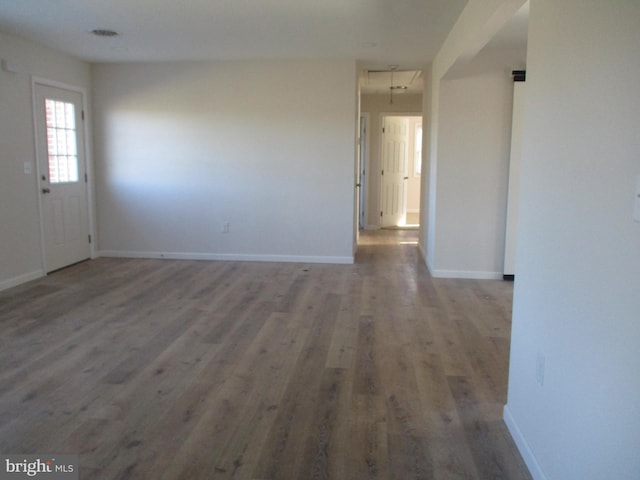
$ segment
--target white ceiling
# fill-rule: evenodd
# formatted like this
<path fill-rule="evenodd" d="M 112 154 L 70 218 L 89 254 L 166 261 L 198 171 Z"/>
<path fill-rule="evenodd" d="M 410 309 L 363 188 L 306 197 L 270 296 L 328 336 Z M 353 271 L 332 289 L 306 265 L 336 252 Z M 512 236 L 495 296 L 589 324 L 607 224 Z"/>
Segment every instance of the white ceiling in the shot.
<path fill-rule="evenodd" d="M 527 1 L 502 27 L 475 56 L 456 63 L 448 73 L 446 78 L 457 78 L 502 70 L 526 69 L 526 59 L 529 12 L 529 2 Z M 391 71 L 381 71 L 375 72 L 365 69 L 361 75 L 361 91 L 365 94 L 381 94 L 390 95 L 390 85 L 404 85 L 408 87 L 405 91 L 394 90 L 394 94 L 421 94 L 423 90 L 423 77 L 420 71 L 396 71 L 391 77 Z M 382 70 L 391 70 L 391 64 Z"/>
<path fill-rule="evenodd" d="M 527 44 L 530 4 L 528 0 L 516 13 L 488 43 L 485 48 L 487 49 L 500 48 L 526 48 Z"/>
<path fill-rule="evenodd" d="M 360 85 L 362 94 L 382 94 L 389 95 L 391 86 L 402 86 L 407 87 L 406 90 L 394 89 L 393 95 L 410 94 L 422 94 L 423 88 L 422 70 L 410 70 L 394 71 L 386 70 L 365 70 L 361 77 Z"/>
<path fill-rule="evenodd" d="M 473 57 L 460 60 L 447 72 L 446 78 L 458 78 L 501 70 L 509 73 L 513 70 L 526 69 L 527 44 L 529 15 L 529 1 L 525 3 L 512 18 L 508 20 L 486 45 Z"/>
<path fill-rule="evenodd" d="M 382 69 L 393 63 L 403 69 L 416 69 L 431 61 L 467 2 L 461 0 L 135 0 L 0 0 L 0 29 L 49 46 L 90 62 L 174 61 L 180 60 L 293 59 L 325 58 L 330 59 L 354 59 L 369 67 Z M 112 38 L 98 38 L 89 32 L 98 28 L 117 30 L 119 36 Z"/>

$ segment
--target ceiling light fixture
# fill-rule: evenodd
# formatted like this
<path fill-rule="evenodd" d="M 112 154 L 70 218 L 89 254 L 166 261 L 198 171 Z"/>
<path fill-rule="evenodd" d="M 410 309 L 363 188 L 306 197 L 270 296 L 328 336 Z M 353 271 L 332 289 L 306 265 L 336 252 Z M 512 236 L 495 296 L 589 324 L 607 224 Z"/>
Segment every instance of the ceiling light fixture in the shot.
<path fill-rule="evenodd" d="M 393 100 L 394 84 L 393 77 L 394 79 L 394 72 L 398 69 L 398 65 L 389 65 L 390 71 L 391 71 L 390 80 L 390 104 L 393 104 Z"/>
<path fill-rule="evenodd" d="M 401 93 L 405 92 L 408 88 L 408 86 L 404 85 L 393 85 L 393 84 L 389 87 L 390 91 L 390 104 L 393 104 L 393 94 L 396 93 Z"/>
<path fill-rule="evenodd" d="M 104 37 L 114 37 L 120 35 L 116 31 L 108 29 L 93 29 L 95 30 L 91 30 L 91 33 L 97 36 Z"/>

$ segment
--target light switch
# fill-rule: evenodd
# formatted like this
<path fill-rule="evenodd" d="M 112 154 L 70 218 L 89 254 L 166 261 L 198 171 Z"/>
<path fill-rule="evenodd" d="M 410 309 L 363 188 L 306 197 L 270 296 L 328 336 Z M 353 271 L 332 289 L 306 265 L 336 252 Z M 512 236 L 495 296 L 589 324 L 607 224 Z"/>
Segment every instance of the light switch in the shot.
<path fill-rule="evenodd" d="M 24 174 L 26 175 L 30 175 L 32 172 L 32 163 L 29 161 L 25 161 L 24 163 L 23 161 L 23 166 Z"/>
<path fill-rule="evenodd" d="M 639 222 L 640 222 L 640 176 L 638 176 L 636 180 L 635 200 L 634 203 L 634 221 Z"/>

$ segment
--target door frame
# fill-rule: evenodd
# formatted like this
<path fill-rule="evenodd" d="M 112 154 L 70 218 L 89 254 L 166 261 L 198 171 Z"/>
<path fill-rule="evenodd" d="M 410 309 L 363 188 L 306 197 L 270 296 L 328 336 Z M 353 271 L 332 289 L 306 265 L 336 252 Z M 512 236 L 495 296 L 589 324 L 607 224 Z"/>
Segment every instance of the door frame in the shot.
<path fill-rule="evenodd" d="M 379 157 L 378 161 L 380 166 L 382 165 L 382 161 L 384 136 L 382 130 L 385 124 L 384 122 L 386 117 L 401 117 L 405 118 L 410 117 L 422 117 L 424 122 L 424 115 L 419 112 L 380 112 L 379 117 L 380 134 L 379 137 Z M 377 168 L 379 170 L 375 173 L 378 186 L 378 193 L 376 201 L 377 207 L 375 212 L 380 212 L 382 208 L 382 181 L 381 168 Z M 376 215 L 377 219 L 377 225 L 379 229 L 382 228 L 382 218 Z"/>
<path fill-rule="evenodd" d="M 56 88 L 80 94 L 84 118 L 83 133 L 85 171 L 87 178 L 85 185 L 87 192 L 87 207 L 89 234 L 91 235 L 91 241 L 89 245 L 90 259 L 96 258 L 96 246 L 97 238 L 95 226 L 95 195 L 91 151 L 91 137 L 89 133 L 91 129 L 89 110 L 87 106 L 87 89 L 85 88 L 32 75 L 31 81 L 32 99 L 32 114 L 35 151 L 36 193 L 38 201 L 41 259 L 41 267 L 44 276 L 47 272 L 44 233 L 45 229 L 43 201 L 39 186 L 42 173 L 40 158 L 44 152 L 40 152 L 38 137 L 36 87 L 38 85 Z"/>
<path fill-rule="evenodd" d="M 370 168 L 370 162 L 369 157 L 370 153 L 370 135 L 369 131 L 370 125 L 370 112 L 365 112 L 360 114 L 359 131 L 359 160 L 358 158 L 359 170 L 357 173 L 359 185 L 360 183 L 358 221 L 358 229 L 367 229 L 367 207 L 369 186 Z M 364 134 L 361 133 L 364 126 Z"/>

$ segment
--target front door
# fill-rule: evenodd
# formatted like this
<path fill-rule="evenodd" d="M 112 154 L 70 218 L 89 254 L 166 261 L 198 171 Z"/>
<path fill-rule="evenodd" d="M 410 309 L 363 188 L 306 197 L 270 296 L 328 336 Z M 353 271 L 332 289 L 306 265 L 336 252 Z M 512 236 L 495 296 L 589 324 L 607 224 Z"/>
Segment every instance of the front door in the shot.
<path fill-rule="evenodd" d="M 388 227 L 404 224 L 406 220 L 406 196 L 408 145 L 408 128 L 409 122 L 407 118 L 399 117 L 385 117 L 384 122 L 382 139 L 382 167 L 381 176 L 382 180 L 381 191 L 382 195 L 381 202 L 382 212 L 381 227 Z"/>
<path fill-rule="evenodd" d="M 35 100 L 36 130 L 38 150 L 38 181 L 41 200 L 42 228 L 45 272 L 49 272 L 86 259 L 90 257 L 87 185 L 85 171 L 83 118 L 81 93 L 35 83 Z"/>

